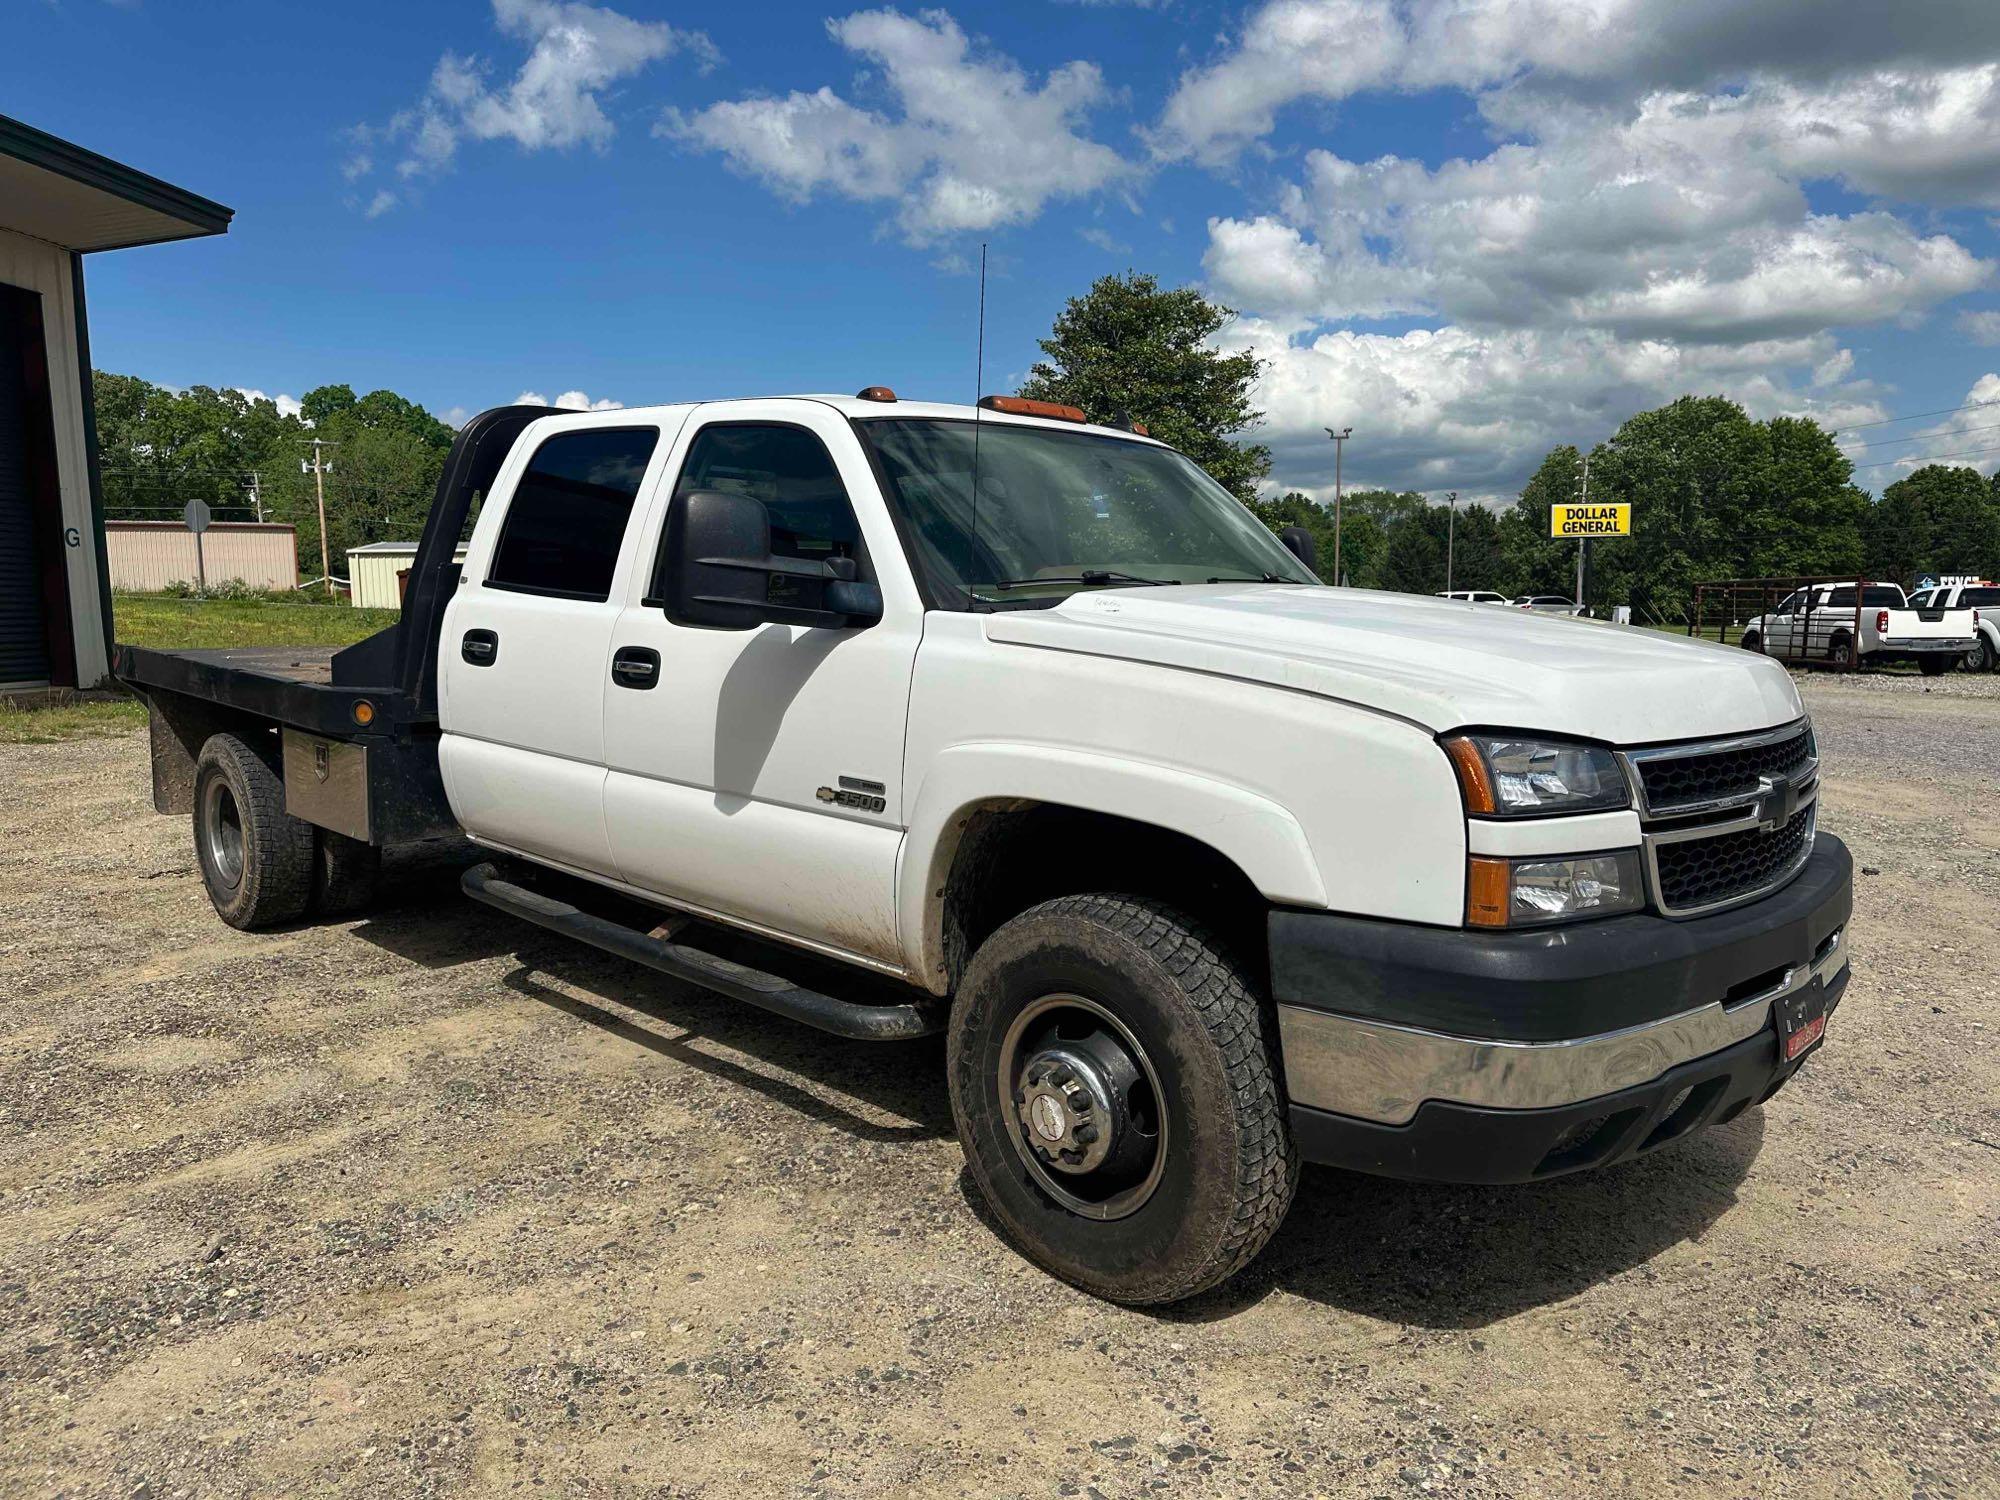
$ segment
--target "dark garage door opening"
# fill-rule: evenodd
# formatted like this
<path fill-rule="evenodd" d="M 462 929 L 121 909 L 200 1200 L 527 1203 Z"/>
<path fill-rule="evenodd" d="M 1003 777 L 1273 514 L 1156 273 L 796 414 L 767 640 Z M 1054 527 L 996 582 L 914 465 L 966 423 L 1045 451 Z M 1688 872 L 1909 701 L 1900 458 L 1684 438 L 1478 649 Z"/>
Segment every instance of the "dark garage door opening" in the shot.
<path fill-rule="evenodd" d="M 75 665 L 68 650 L 69 630 L 51 628 L 52 622 L 68 622 L 68 601 L 64 575 L 60 492 L 56 476 L 55 443 L 46 347 L 39 295 L 0 283 L 0 686 L 41 682 L 75 684 Z"/>

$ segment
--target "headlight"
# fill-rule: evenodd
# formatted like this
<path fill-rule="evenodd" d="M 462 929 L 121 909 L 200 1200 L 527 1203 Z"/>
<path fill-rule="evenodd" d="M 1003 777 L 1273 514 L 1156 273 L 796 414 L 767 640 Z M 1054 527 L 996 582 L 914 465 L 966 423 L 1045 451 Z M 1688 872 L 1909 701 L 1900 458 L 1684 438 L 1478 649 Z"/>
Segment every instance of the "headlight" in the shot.
<path fill-rule="evenodd" d="M 1589 855 L 1509 859 L 1473 855 L 1468 866 L 1467 924 L 1484 927 L 1525 927 L 1639 910 L 1644 904 L 1638 851 L 1630 849 Z"/>
<path fill-rule="evenodd" d="M 1549 815 L 1621 809 L 1629 804 L 1628 786 L 1613 752 L 1602 748 L 1546 739 L 1493 735 L 1466 735 L 1443 741 L 1459 777 L 1469 813 L 1491 816 Z"/>

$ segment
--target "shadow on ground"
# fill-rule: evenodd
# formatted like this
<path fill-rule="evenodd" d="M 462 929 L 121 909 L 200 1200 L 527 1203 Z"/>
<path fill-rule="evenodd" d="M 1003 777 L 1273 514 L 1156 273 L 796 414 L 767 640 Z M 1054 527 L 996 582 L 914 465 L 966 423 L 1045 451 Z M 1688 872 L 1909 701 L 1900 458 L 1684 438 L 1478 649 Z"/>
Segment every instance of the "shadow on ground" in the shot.
<path fill-rule="evenodd" d="M 1673 1244 L 1699 1239 L 1732 1204 L 1764 1141 L 1762 1110 L 1622 1166 L 1533 1185 L 1476 1188 L 1418 1184 L 1308 1167 L 1287 1221 L 1257 1261 L 1223 1288 L 1161 1313 L 1174 1320 L 1226 1319 L 1278 1291 L 1394 1324 L 1467 1330 L 1574 1297 L 1597 1283 L 1638 1270 Z M 355 929 L 356 935 L 430 969 L 511 955 L 517 964 L 500 982 L 508 989 L 630 1044 L 746 1088 L 814 1122 L 866 1141 L 921 1140 L 952 1135 L 941 1038 L 879 1045 L 836 1038 L 661 975 L 465 901 L 457 891 L 463 856 L 434 858 L 400 870 L 391 904 Z M 780 965 L 801 982 L 872 998 L 878 982 L 707 927 L 690 939 L 742 962 Z M 971 1210 L 996 1234 L 1000 1232 L 968 1176 L 959 1183 Z M 840 1102 L 843 1097 L 892 1119 L 872 1119 Z M 717 1054 L 720 1049 L 755 1059 L 756 1067 Z"/>

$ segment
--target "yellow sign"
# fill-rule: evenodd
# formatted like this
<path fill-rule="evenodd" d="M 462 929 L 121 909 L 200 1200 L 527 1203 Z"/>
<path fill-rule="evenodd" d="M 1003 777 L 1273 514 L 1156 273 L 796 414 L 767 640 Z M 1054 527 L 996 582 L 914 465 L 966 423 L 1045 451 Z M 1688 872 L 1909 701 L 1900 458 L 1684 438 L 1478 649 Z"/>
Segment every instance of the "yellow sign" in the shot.
<path fill-rule="evenodd" d="M 1631 535 L 1631 507 L 1629 503 L 1605 504 L 1556 504 L 1551 506 L 1551 536 L 1555 538 L 1582 538 Z"/>

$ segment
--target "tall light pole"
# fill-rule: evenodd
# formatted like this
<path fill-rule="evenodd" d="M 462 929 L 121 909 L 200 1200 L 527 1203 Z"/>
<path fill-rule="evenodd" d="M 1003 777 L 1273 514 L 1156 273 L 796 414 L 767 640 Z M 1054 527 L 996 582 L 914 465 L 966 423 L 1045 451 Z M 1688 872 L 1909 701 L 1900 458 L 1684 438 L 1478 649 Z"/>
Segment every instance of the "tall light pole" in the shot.
<path fill-rule="evenodd" d="M 1344 452 L 1344 442 L 1351 436 L 1351 426 L 1337 430 L 1329 427 L 1324 429 L 1336 447 L 1336 514 L 1335 523 L 1334 586 L 1340 586 L 1342 581 L 1341 566 L 1342 542 L 1342 460 Z"/>
<path fill-rule="evenodd" d="M 1455 490 L 1447 494 L 1446 501 L 1448 512 L 1447 585 L 1446 593 L 1453 591 L 1453 573 L 1455 542 L 1455 517 L 1459 497 Z"/>

